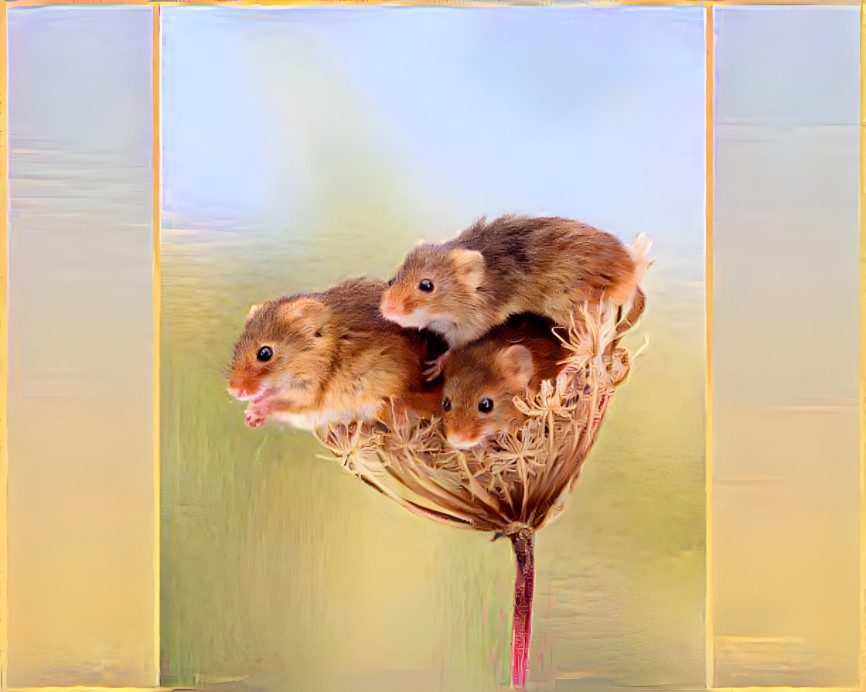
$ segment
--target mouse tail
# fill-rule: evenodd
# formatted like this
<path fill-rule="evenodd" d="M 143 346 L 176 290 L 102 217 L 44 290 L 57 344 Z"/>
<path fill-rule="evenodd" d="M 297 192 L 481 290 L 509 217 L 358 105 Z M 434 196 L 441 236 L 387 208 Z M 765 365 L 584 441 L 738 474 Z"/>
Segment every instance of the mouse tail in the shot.
<path fill-rule="evenodd" d="M 646 296 L 639 284 L 647 270 L 654 261 L 649 259 L 648 254 L 652 244 L 651 238 L 645 233 L 640 233 L 631 244 L 626 246 L 634 262 L 635 268 L 631 278 L 631 289 L 628 300 L 623 304 L 621 314 L 626 315 L 618 324 L 616 333 L 618 337 L 635 325 L 645 309 Z"/>
<path fill-rule="evenodd" d="M 635 285 L 639 284 L 647 270 L 653 261 L 649 259 L 648 254 L 652 246 L 652 239 L 645 233 L 640 233 L 635 239 L 627 248 L 635 264 L 635 271 L 633 275 L 632 280 Z"/>

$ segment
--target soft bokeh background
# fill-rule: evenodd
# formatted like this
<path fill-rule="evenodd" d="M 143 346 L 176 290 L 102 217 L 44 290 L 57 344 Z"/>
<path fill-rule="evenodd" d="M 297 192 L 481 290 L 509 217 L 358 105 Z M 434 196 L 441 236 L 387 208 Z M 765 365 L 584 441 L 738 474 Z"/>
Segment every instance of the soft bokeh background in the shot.
<path fill-rule="evenodd" d="M 715 188 L 713 577 L 716 685 L 857 686 L 860 623 L 859 558 L 860 480 L 858 394 L 859 349 L 858 322 L 859 11 L 850 7 L 716 8 L 716 184 Z"/>
<path fill-rule="evenodd" d="M 154 685 L 156 675 L 154 542 L 152 237 L 152 12 L 149 7 L 123 8 L 44 7 L 8 10 L 9 138 L 9 203 L 8 562 L 8 676 L 3 686 L 94 685 Z"/>
<path fill-rule="evenodd" d="M 649 312 L 627 344 L 636 349 L 647 334 L 652 341 L 617 398 L 566 512 L 539 535 L 531 678 L 547 689 L 602 689 L 620 686 L 700 687 L 704 678 L 704 22 L 701 8 L 503 8 L 499 9 L 360 7 L 275 9 L 165 8 L 163 16 L 163 133 L 164 139 L 162 456 L 163 460 L 162 659 L 165 684 L 232 683 L 228 686 L 315 690 L 485 690 L 507 680 L 514 563 L 507 544 L 412 517 L 324 458 L 309 434 L 273 426 L 253 431 L 243 425 L 242 404 L 228 400 L 222 373 L 249 304 L 287 292 L 318 290 L 352 275 L 387 276 L 418 238 L 447 239 L 480 215 L 516 211 L 571 216 L 605 228 L 628 240 L 642 230 L 654 237 L 656 263 L 646 281 Z"/>

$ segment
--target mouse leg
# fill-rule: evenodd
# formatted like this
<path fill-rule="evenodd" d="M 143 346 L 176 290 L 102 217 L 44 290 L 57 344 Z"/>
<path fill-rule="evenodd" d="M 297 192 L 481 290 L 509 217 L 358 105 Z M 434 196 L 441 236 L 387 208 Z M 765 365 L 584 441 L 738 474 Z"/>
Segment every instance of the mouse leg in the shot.
<path fill-rule="evenodd" d="M 425 377 L 427 381 L 431 381 L 440 375 L 450 352 L 450 349 L 433 360 L 425 361 L 424 365 L 429 366 L 421 372 Z"/>

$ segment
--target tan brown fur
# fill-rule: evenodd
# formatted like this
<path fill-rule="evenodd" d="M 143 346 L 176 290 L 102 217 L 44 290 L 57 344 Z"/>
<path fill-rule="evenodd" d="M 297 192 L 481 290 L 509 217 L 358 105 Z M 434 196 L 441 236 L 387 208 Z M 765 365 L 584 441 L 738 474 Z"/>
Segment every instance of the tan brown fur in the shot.
<path fill-rule="evenodd" d="M 445 381 L 443 389 L 443 419 L 445 436 L 453 446 L 464 448 L 473 447 L 494 433 L 515 428 L 524 421 L 525 417 L 512 402 L 515 396 L 525 397 L 536 393 L 542 380 L 556 378 L 562 361 L 570 354 L 551 330 L 555 323 L 536 316 L 524 314 L 514 316 L 479 340 L 451 351 L 444 368 Z M 479 410 L 479 402 L 486 397 L 493 401 L 493 408 L 488 414 Z"/>
<path fill-rule="evenodd" d="M 626 305 L 632 300 L 645 267 L 637 265 L 632 251 L 613 235 L 583 223 L 565 218 L 506 215 L 488 222 L 483 218 L 452 240 L 441 245 L 420 244 L 411 251 L 384 293 L 381 308 L 384 317 L 406 327 L 427 328 L 442 335 L 452 348 L 478 338 L 513 314 L 527 312 L 541 314 L 562 325 L 567 325 L 574 308 L 582 302 L 609 299 L 619 306 Z M 418 288 L 424 278 L 432 282 L 435 290 L 426 293 Z"/>
<path fill-rule="evenodd" d="M 440 397 L 441 383 L 425 384 L 421 366 L 430 353 L 431 341 L 429 333 L 404 329 L 382 318 L 378 309 L 385 282 L 353 279 L 322 293 L 293 295 L 252 307 L 245 321 L 245 328 L 235 347 L 228 392 L 239 398 L 250 401 L 246 414 L 247 423 L 255 428 L 270 417 L 301 427 L 311 427 L 341 420 L 374 419 L 389 402 L 400 408 L 415 408 L 420 415 L 428 417 L 436 410 Z M 256 354 L 264 345 L 272 348 L 272 357 L 266 362 L 259 362 Z"/>

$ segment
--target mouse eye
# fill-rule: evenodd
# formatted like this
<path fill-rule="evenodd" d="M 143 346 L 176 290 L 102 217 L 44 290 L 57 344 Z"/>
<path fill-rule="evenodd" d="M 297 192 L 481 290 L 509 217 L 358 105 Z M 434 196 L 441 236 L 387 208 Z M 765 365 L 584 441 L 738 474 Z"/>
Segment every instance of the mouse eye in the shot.
<path fill-rule="evenodd" d="M 442 407 L 443 411 L 447 412 L 451 410 L 452 406 L 450 400 L 451 399 L 445 398 L 442 402 Z"/>
<path fill-rule="evenodd" d="M 262 362 L 265 362 L 270 360 L 273 354 L 272 348 L 265 346 L 258 350 L 257 355 L 257 359 Z"/>
<path fill-rule="evenodd" d="M 386 282 L 387 287 L 392 287 L 395 282 L 395 278 L 392 278 Z"/>
<path fill-rule="evenodd" d="M 428 292 L 428 293 L 433 291 L 434 287 L 433 283 L 428 279 L 424 279 L 419 282 L 418 288 L 424 292 Z"/>
<path fill-rule="evenodd" d="M 484 413 L 488 413 L 493 410 L 494 405 L 492 399 L 484 397 L 479 403 L 478 408 L 480 412 Z"/>

